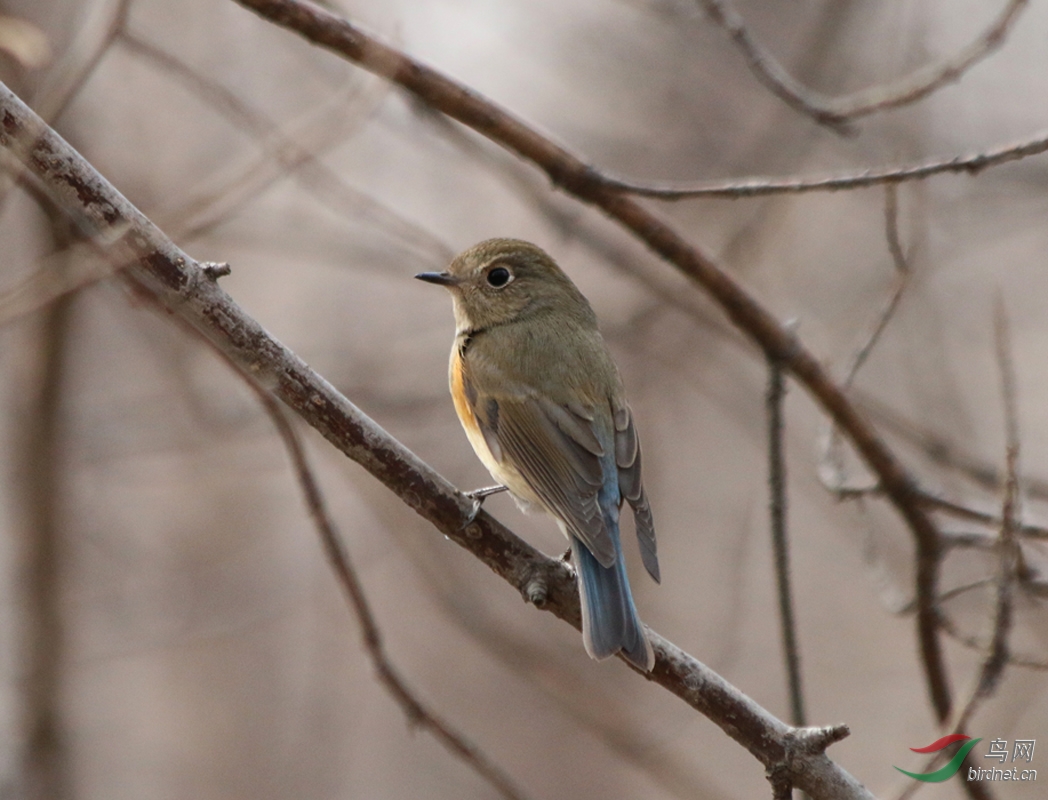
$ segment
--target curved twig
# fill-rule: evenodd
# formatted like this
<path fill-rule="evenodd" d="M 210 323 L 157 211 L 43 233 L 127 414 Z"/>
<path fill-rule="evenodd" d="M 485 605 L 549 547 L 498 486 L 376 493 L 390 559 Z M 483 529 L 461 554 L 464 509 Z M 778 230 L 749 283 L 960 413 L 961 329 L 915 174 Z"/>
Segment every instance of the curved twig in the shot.
<path fill-rule="evenodd" d="M 699 0 L 710 18 L 726 31 L 745 58 L 751 70 L 761 83 L 791 107 L 839 133 L 849 134 L 854 132 L 853 120 L 880 111 L 904 106 L 924 98 L 946 85 L 957 80 L 969 69 L 1002 45 L 1015 21 L 1027 5 L 1028 0 L 1011 0 L 987 29 L 977 38 L 950 58 L 918 69 L 898 80 L 839 97 L 830 97 L 814 91 L 795 80 L 750 33 L 743 19 L 727 0 Z"/>

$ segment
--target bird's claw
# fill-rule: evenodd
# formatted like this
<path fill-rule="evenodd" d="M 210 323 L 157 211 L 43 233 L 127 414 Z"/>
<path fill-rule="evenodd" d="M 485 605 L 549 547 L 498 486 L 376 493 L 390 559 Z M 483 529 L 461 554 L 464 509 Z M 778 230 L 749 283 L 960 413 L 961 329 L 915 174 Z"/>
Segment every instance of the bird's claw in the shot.
<path fill-rule="evenodd" d="M 485 487 L 463 493 L 465 497 L 470 498 L 473 502 L 473 508 L 469 515 L 466 525 L 470 524 L 474 521 L 482 506 L 485 499 L 490 496 L 508 490 L 508 487 L 500 485 Z"/>

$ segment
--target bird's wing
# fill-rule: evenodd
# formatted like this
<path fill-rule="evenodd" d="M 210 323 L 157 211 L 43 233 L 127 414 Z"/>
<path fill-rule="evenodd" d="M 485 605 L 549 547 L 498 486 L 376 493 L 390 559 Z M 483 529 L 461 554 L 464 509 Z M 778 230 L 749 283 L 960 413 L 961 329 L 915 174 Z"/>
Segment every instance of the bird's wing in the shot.
<path fill-rule="evenodd" d="M 660 583 L 660 572 L 658 563 L 655 534 L 651 509 L 643 486 L 641 470 L 641 451 L 631 412 L 626 403 L 617 403 L 614 409 L 615 439 L 615 453 L 620 493 L 634 511 L 636 533 L 644 566 L 654 580 Z"/>
<path fill-rule="evenodd" d="M 604 480 L 601 458 L 606 453 L 594 429 L 593 420 L 582 412 L 530 395 L 498 396 L 485 395 L 470 384 L 466 392 L 478 424 L 489 447 L 500 461 L 507 461 L 517 470 L 544 505 L 567 526 L 568 532 L 579 539 L 604 567 L 610 567 L 617 554 L 597 499 Z"/>

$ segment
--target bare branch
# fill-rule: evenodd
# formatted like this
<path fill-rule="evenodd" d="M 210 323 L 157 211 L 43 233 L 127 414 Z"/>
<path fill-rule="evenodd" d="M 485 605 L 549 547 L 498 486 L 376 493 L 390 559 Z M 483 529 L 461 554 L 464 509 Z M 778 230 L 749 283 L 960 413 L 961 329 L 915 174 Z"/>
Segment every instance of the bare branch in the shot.
<path fill-rule="evenodd" d="M 376 424 L 246 314 L 221 289 L 192 258 L 178 248 L 6 88 L 0 84 L 0 146 L 15 150 L 49 191 L 52 201 L 83 228 L 127 228 L 127 233 L 112 243 L 112 254 L 118 263 L 136 258 L 136 265 L 124 273 L 137 287 L 194 328 L 238 366 L 283 401 L 347 456 L 357 462 L 448 538 L 472 553 L 531 602 L 579 628 L 580 614 L 574 576 L 563 562 L 545 557 L 482 510 L 473 519 L 473 502 Z M 786 760 L 788 738 L 796 732 L 704 665 L 654 632 L 650 632 L 657 663 L 646 678 L 660 684 L 720 726 L 768 768 Z M 821 754 L 803 754 L 789 761 L 793 783 L 816 799 L 873 798 L 855 778 Z"/>
<path fill-rule="evenodd" d="M 993 579 L 984 578 L 961 585 L 944 592 L 940 595 L 939 602 L 940 605 L 954 598 L 961 596 L 966 593 L 993 583 Z"/>
<path fill-rule="evenodd" d="M 1042 131 L 1028 138 L 975 153 L 933 160 L 907 166 L 869 167 L 850 174 L 807 178 L 780 178 L 757 176 L 734 179 L 684 184 L 634 182 L 605 176 L 604 182 L 610 187 L 638 196 L 670 201 L 704 197 L 733 199 L 784 194 L 795 194 L 819 191 L 839 191 L 920 180 L 947 173 L 977 174 L 986 169 L 1048 152 L 1048 132 Z"/>
<path fill-rule="evenodd" d="M 816 92 L 796 81 L 750 33 L 743 19 L 727 0 L 699 0 L 710 18 L 727 32 L 746 60 L 752 72 L 762 84 L 788 105 L 817 122 L 842 134 L 854 134 L 853 120 L 876 112 L 908 105 L 926 97 L 946 85 L 957 80 L 969 69 L 1001 46 L 1014 23 L 1027 4 L 1028 0 L 1010 0 L 992 24 L 975 40 L 952 57 L 937 64 L 927 65 L 898 80 L 840 97 L 829 97 Z"/>

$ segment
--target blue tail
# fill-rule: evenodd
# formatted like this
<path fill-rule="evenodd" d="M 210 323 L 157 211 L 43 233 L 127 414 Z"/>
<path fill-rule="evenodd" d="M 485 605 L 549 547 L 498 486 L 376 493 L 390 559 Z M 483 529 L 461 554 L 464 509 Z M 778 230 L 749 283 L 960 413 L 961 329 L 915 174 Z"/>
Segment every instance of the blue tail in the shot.
<path fill-rule="evenodd" d="M 610 657 L 621 650 L 628 661 L 643 671 L 650 671 L 654 665 L 654 655 L 637 613 L 628 583 L 617 524 L 609 526 L 616 553 L 615 563 L 609 567 L 603 567 L 580 540 L 572 536 L 572 550 L 578 574 L 582 614 L 584 645 L 590 656 L 598 660 Z"/>

